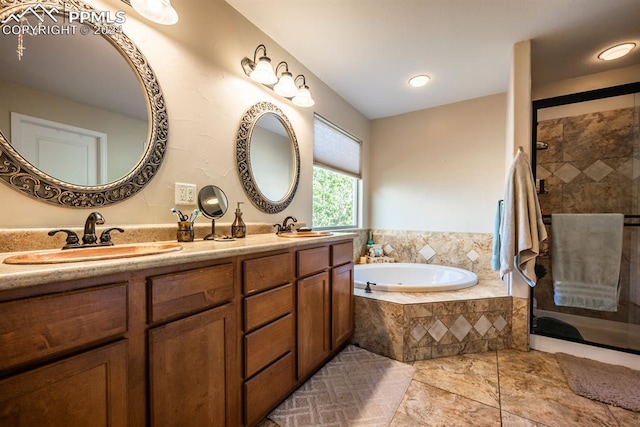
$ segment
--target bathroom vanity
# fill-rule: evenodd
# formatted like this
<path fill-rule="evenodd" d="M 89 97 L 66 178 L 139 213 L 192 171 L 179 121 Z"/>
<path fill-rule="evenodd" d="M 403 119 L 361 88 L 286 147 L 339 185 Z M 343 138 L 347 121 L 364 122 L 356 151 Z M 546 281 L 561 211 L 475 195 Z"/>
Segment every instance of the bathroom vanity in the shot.
<path fill-rule="evenodd" d="M 327 237 L 285 239 L 272 235 L 254 235 L 232 242 L 198 241 L 184 244 L 181 251 L 125 259 L 39 265 L 0 265 L 0 425 L 54 425 L 167 426 L 254 426 L 344 346 L 353 332 L 353 234 L 335 234 Z"/>

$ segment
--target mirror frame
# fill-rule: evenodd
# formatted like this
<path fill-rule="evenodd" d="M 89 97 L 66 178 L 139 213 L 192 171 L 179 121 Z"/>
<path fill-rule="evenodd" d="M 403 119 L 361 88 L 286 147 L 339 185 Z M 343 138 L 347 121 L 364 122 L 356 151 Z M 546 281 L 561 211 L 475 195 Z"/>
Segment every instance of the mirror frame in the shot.
<path fill-rule="evenodd" d="M 245 192 L 253 204 L 263 212 L 274 214 L 280 212 L 289 206 L 295 195 L 299 183 L 300 173 L 300 155 L 296 136 L 292 126 L 285 114 L 274 104 L 267 102 L 259 102 L 250 107 L 242 117 L 236 141 L 236 156 L 238 172 Z M 253 131 L 259 119 L 266 114 L 275 114 L 287 131 L 292 148 L 294 165 L 294 172 L 289 189 L 282 199 L 276 201 L 268 199 L 261 191 L 253 173 L 250 162 L 251 142 Z"/>
<path fill-rule="evenodd" d="M 0 130 L 0 180 L 14 189 L 32 198 L 55 205 L 76 208 L 90 208 L 104 206 L 120 202 L 138 193 L 156 174 L 165 156 L 168 136 L 168 117 L 164 98 L 156 76 L 144 56 L 125 33 L 105 34 L 101 36 L 114 46 L 129 64 L 140 83 L 145 97 L 149 114 L 149 133 L 143 156 L 126 175 L 112 182 L 96 186 L 81 186 L 62 181 L 43 172 L 32 165 L 19 154 Z M 59 0 L 29 1 L 18 3 L 14 0 L 0 0 L 0 22 L 12 14 L 18 14 L 38 4 L 48 7 L 55 7 L 67 17 L 70 11 L 87 12 L 97 12 L 94 8 L 80 1 Z M 99 24 L 86 21 L 81 25 L 88 25 L 93 29 L 99 31 Z"/>

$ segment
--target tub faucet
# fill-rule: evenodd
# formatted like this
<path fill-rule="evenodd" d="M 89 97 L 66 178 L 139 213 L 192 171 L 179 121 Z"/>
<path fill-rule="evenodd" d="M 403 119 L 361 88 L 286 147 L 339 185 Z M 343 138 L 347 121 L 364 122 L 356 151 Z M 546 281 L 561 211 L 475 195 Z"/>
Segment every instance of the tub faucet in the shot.
<path fill-rule="evenodd" d="M 296 217 L 291 216 L 287 216 L 284 220 L 282 224 L 274 224 L 274 227 L 276 227 L 276 234 L 287 233 L 291 233 L 292 231 L 293 226 L 297 221 Z M 289 224 L 288 222 L 289 220 L 293 221 Z"/>
<path fill-rule="evenodd" d="M 89 214 L 86 220 L 84 228 L 84 234 L 82 238 L 83 245 L 92 245 L 97 244 L 97 238 L 95 232 L 95 228 L 96 224 L 100 225 L 104 224 L 104 218 L 99 212 L 93 212 Z"/>

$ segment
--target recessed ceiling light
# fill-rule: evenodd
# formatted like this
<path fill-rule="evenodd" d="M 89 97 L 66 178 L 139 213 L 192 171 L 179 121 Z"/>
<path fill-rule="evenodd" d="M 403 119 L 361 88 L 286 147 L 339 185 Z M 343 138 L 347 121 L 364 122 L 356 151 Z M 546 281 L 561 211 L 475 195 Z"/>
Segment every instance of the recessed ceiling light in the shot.
<path fill-rule="evenodd" d="M 424 86 L 429 82 L 430 78 L 428 75 L 418 75 L 411 77 L 409 80 L 409 84 L 413 87 L 420 87 Z"/>
<path fill-rule="evenodd" d="M 598 56 L 599 59 L 607 61 L 614 60 L 622 57 L 628 54 L 632 50 L 636 47 L 636 43 L 624 43 L 609 48 L 600 53 Z"/>

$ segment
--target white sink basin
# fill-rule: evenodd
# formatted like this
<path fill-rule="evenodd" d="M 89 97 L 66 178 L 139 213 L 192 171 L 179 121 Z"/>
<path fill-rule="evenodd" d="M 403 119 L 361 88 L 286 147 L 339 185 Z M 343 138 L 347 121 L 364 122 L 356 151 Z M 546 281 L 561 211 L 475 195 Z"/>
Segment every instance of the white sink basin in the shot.
<path fill-rule="evenodd" d="M 182 250 L 182 245 L 175 243 L 147 243 L 143 244 L 139 244 L 116 246 L 104 246 L 82 247 L 74 249 L 61 250 L 56 252 L 48 251 L 44 251 L 20 254 L 8 257 L 3 262 L 7 264 L 48 264 L 78 262 L 135 257 L 163 253 L 178 251 Z"/>

